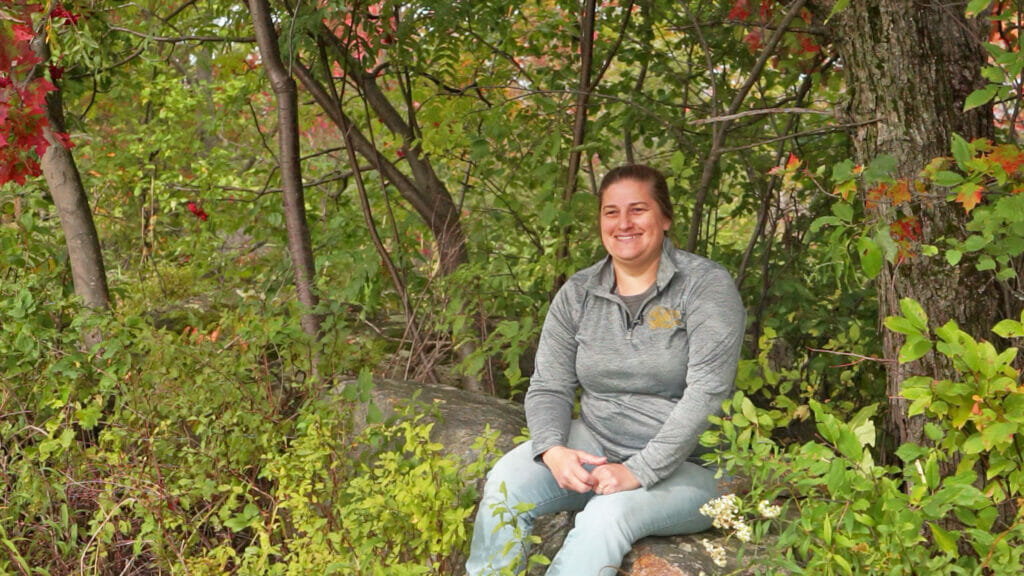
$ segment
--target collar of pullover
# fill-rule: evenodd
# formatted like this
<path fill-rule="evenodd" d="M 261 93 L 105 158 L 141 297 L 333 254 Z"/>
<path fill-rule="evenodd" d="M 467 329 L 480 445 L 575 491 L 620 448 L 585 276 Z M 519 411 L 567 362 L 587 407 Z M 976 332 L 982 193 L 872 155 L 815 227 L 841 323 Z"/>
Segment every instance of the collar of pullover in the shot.
<path fill-rule="evenodd" d="M 596 271 L 590 278 L 586 284 L 586 290 L 604 296 L 610 296 L 615 282 L 614 273 L 611 256 L 606 256 Z M 655 282 L 659 293 L 679 270 L 671 256 L 675 249 L 671 240 L 666 237 L 663 241 L 657 274 Z"/>

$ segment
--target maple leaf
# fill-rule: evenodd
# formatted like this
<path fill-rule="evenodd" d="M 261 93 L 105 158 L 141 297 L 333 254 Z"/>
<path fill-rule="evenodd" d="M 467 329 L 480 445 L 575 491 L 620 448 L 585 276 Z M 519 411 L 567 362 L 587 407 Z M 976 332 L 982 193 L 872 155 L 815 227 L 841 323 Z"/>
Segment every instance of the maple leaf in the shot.
<path fill-rule="evenodd" d="M 28 25 L 22 24 L 14 24 L 12 27 L 16 43 L 28 43 L 33 39 L 34 35 L 32 30 Z"/>
<path fill-rule="evenodd" d="M 728 14 L 728 19 L 745 20 L 750 16 L 750 12 L 748 4 L 748 0 L 737 0 Z"/>
<path fill-rule="evenodd" d="M 54 132 L 54 136 L 57 141 L 66 149 L 70 149 L 74 147 L 74 143 L 71 139 L 69 134 L 65 132 Z"/>
<path fill-rule="evenodd" d="M 801 165 L 801 161 L 799 159 L 795 154 L 791 152 L 787 161 L 786 168 L 787 172 L 793 170 Z"/>
<path fill-rule="evenodd" d="M 909 202 L 911 198 L 909 187 L 906 181 L 901 179 L 894 184 L 889 191 L 889 195 L 894 205 L 899 205 L 906 202 Z"/>
<path fill-rule="evenodd" d="M 1015 173 L 1024 162 L 1024 151 L 1022 151 L 1014 145 L 1003 145 L 995 148 L 990 155 L 990 159 L 1000 165 L 1008 176 Z"/>
<path fill-rule="evenodd" d="M 761 46 L 763 35 L 760 29 L 755 29 L 746 36 L 743 41 L 747 44 L 750 51 L 755 52 L 759 50 Z"/>
<path fill-rule="evenodd" d="M 67 8 L 62 5 L 59 5 L 50 13 L 51 19 L 63 19 L 65 25 L 73 25 L 77 23 L 81 16 L 80 14 L 70 12 Z"/>
<path fill-rule="evenodd" d="M 983 188 L 981 185 L 969 182 L 967 182 L 958 187 L 958 192 L 956 196 L 955 201 L 962 204 L 968 214 L 981 201 Z"/>
<path fill-rule="evenodd" d="M 798 41 L 804 53 L 815 53 L 820 52 L 821 48 L 813 39 L 811 36 L 804 34 L 798 34 Z"/>

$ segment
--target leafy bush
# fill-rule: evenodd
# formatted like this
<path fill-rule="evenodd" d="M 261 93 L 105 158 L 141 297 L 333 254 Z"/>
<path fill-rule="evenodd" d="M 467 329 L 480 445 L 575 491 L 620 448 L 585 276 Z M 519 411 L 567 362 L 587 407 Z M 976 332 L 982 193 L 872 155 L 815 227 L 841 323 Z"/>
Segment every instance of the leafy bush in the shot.
<path fill-rule="evenodd" d="M 705 443 L 725 441 L 730 445 L 718 458 L 725 472 L 749 479 L 750 487 L 743 501 L 780 503 L 784 509 L 780 519 L 760 520 L 753 524 L 754 539 L 743 551 L 754 556 L 750 561 L 773 572 L 804 572 L 821 574 L 1019 574 L 1023 570 L 1024 530 L 1018 503 L 1024 490 L 1020 437 L 1024 416 L 1017 370 L 1012 366 L 1016 348 L 998 352 L 990 342 L 977 342 L 951 322 L 932 331 L 921 307 L 909 299 L 902 302 L 903 316 L 887 318 L 886 326 L 908 336 L 899 359 L 907 363 L 934 349 L 952 362 L 960 376 L 955 382 L 918 377 L 905 380 L 903 394 L 913 402 L 909 413 L 929 415 L 925 430 L 930 445 L 904 444 L 896 451 L 901 465 L 880 465 L 874 460 L 876 406 L 865 406 L 844 423 L 827 404 L 811 401 L 818 439 L 783 447 L 771 437 L 778 426 L 789 421 L 784 412 L 758 409 L 742 391 L 726 403 L 726 415 L 717 421 L 721 430 L 705 435 Z M 994 331 L 1005 337 L 1024 336 L 1024 319 L 999 322 Z M 779 531 L 777 538 L 762 538 L 775 523 Z"/>
<path fill-rule="evenodd" d="M 430 440 L 426 409 L 411 406 L 395 421 L 355 431 L 353 414 L 368 399 L 369 372 L 343 396 L 326 394 L 323 385 L 307 375 L 311 346 L 296 322 L 242 307 L 220 314 L 215 325 L 178 332 L 156 329 L 143 316 L 85 315 L 64 326 L 61 320 L 73 303 L 45 273 L 0 286 L 0 320 L 6 336 L 0 340 L 0 413 L 0 573 L 66 574 L 137 573 L 260 574 L 337 573 L 442 574 L 460 561 L 468 542 L 467 523 L 475 502 L 475 486 L 494 453 L 494 434 L 480 440 L 478 461 L 464 464 Z M 358 344 L 345 337 L 343 325 L 323 338 L 338 374 L 357 367 L 337 360 L 365 361 Z M 99 329 L 105 338 L 95 350 L 80 350 L 81 333 Z"/>

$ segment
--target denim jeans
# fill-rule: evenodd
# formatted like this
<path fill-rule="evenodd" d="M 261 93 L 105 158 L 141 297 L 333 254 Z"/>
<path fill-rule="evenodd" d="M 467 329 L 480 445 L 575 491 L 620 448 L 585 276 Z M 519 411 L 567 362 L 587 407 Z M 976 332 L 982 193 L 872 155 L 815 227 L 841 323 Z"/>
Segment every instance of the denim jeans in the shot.
<path fill-rule="evenodd" d="M 503 456 L 488 474 L 483 496 L 476 517 L 470 553 L 466 566 L 468 576 L 494 575 L 519 556 L 519 570 L 524 568 L 530 551 L 524 541 L 529 535 L 537 516 L 563 511 L 578 511 L 574 524 L 546 572 L 546 576 L 614 576 L 633 543 L 646 536 L 658 535 L 663 536 L 698 532 L 710 528 L 712 519 L 700 514 L 699 508 L 709 500 L 721 494 L 715 471 L 686 461 L 670 476 L 650 487 L 606 495 L 582 494 L 560 488 L 546 465 L 533 459 L 530 442 L 526 442 Z M 603 450 L 581 421 L 573 421 L 567 446 L 601 456 Z M 508 522 L 512 515 L 499 515 L 500 510 L 514 511 L 519 503 L 533 504 L 534 508 L 520 514 L 516 520 L 522 538 L 502 554 L 507 545 L 515 540 L 515 527 Z"/>

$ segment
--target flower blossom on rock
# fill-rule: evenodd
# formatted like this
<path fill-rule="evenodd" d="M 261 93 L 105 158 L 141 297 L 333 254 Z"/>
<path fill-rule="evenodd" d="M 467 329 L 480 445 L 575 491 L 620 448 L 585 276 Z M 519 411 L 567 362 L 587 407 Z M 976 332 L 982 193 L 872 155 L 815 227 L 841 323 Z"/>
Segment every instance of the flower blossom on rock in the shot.
<path fill-rule="evenodd" d="M 730 493 L 713 499 L 701 507 L 699 511 L 703 515 L 713 519 L 712 523 L 716 528 L 727 529 L 733 528 L 737 521 L 737 515 L 740 502 L 739 498 L 734 494 Z"/>
<path fill-rule="evenodd" d="M 701 541 L 706 551 L 709 555 L 716 566 L 725 567 L 727 560 L 726 552 L 723 546 L 710 541 L 706 539 L 702 539 Z"/>
<path fill-rule="evenodd" d="M 777 505 L 773 505 L 767 500 L 762 500 L 758 505 L 758 511 L 761 516 L 768 519 L 777 518 L 781 513 L 781 507 Z"/>

